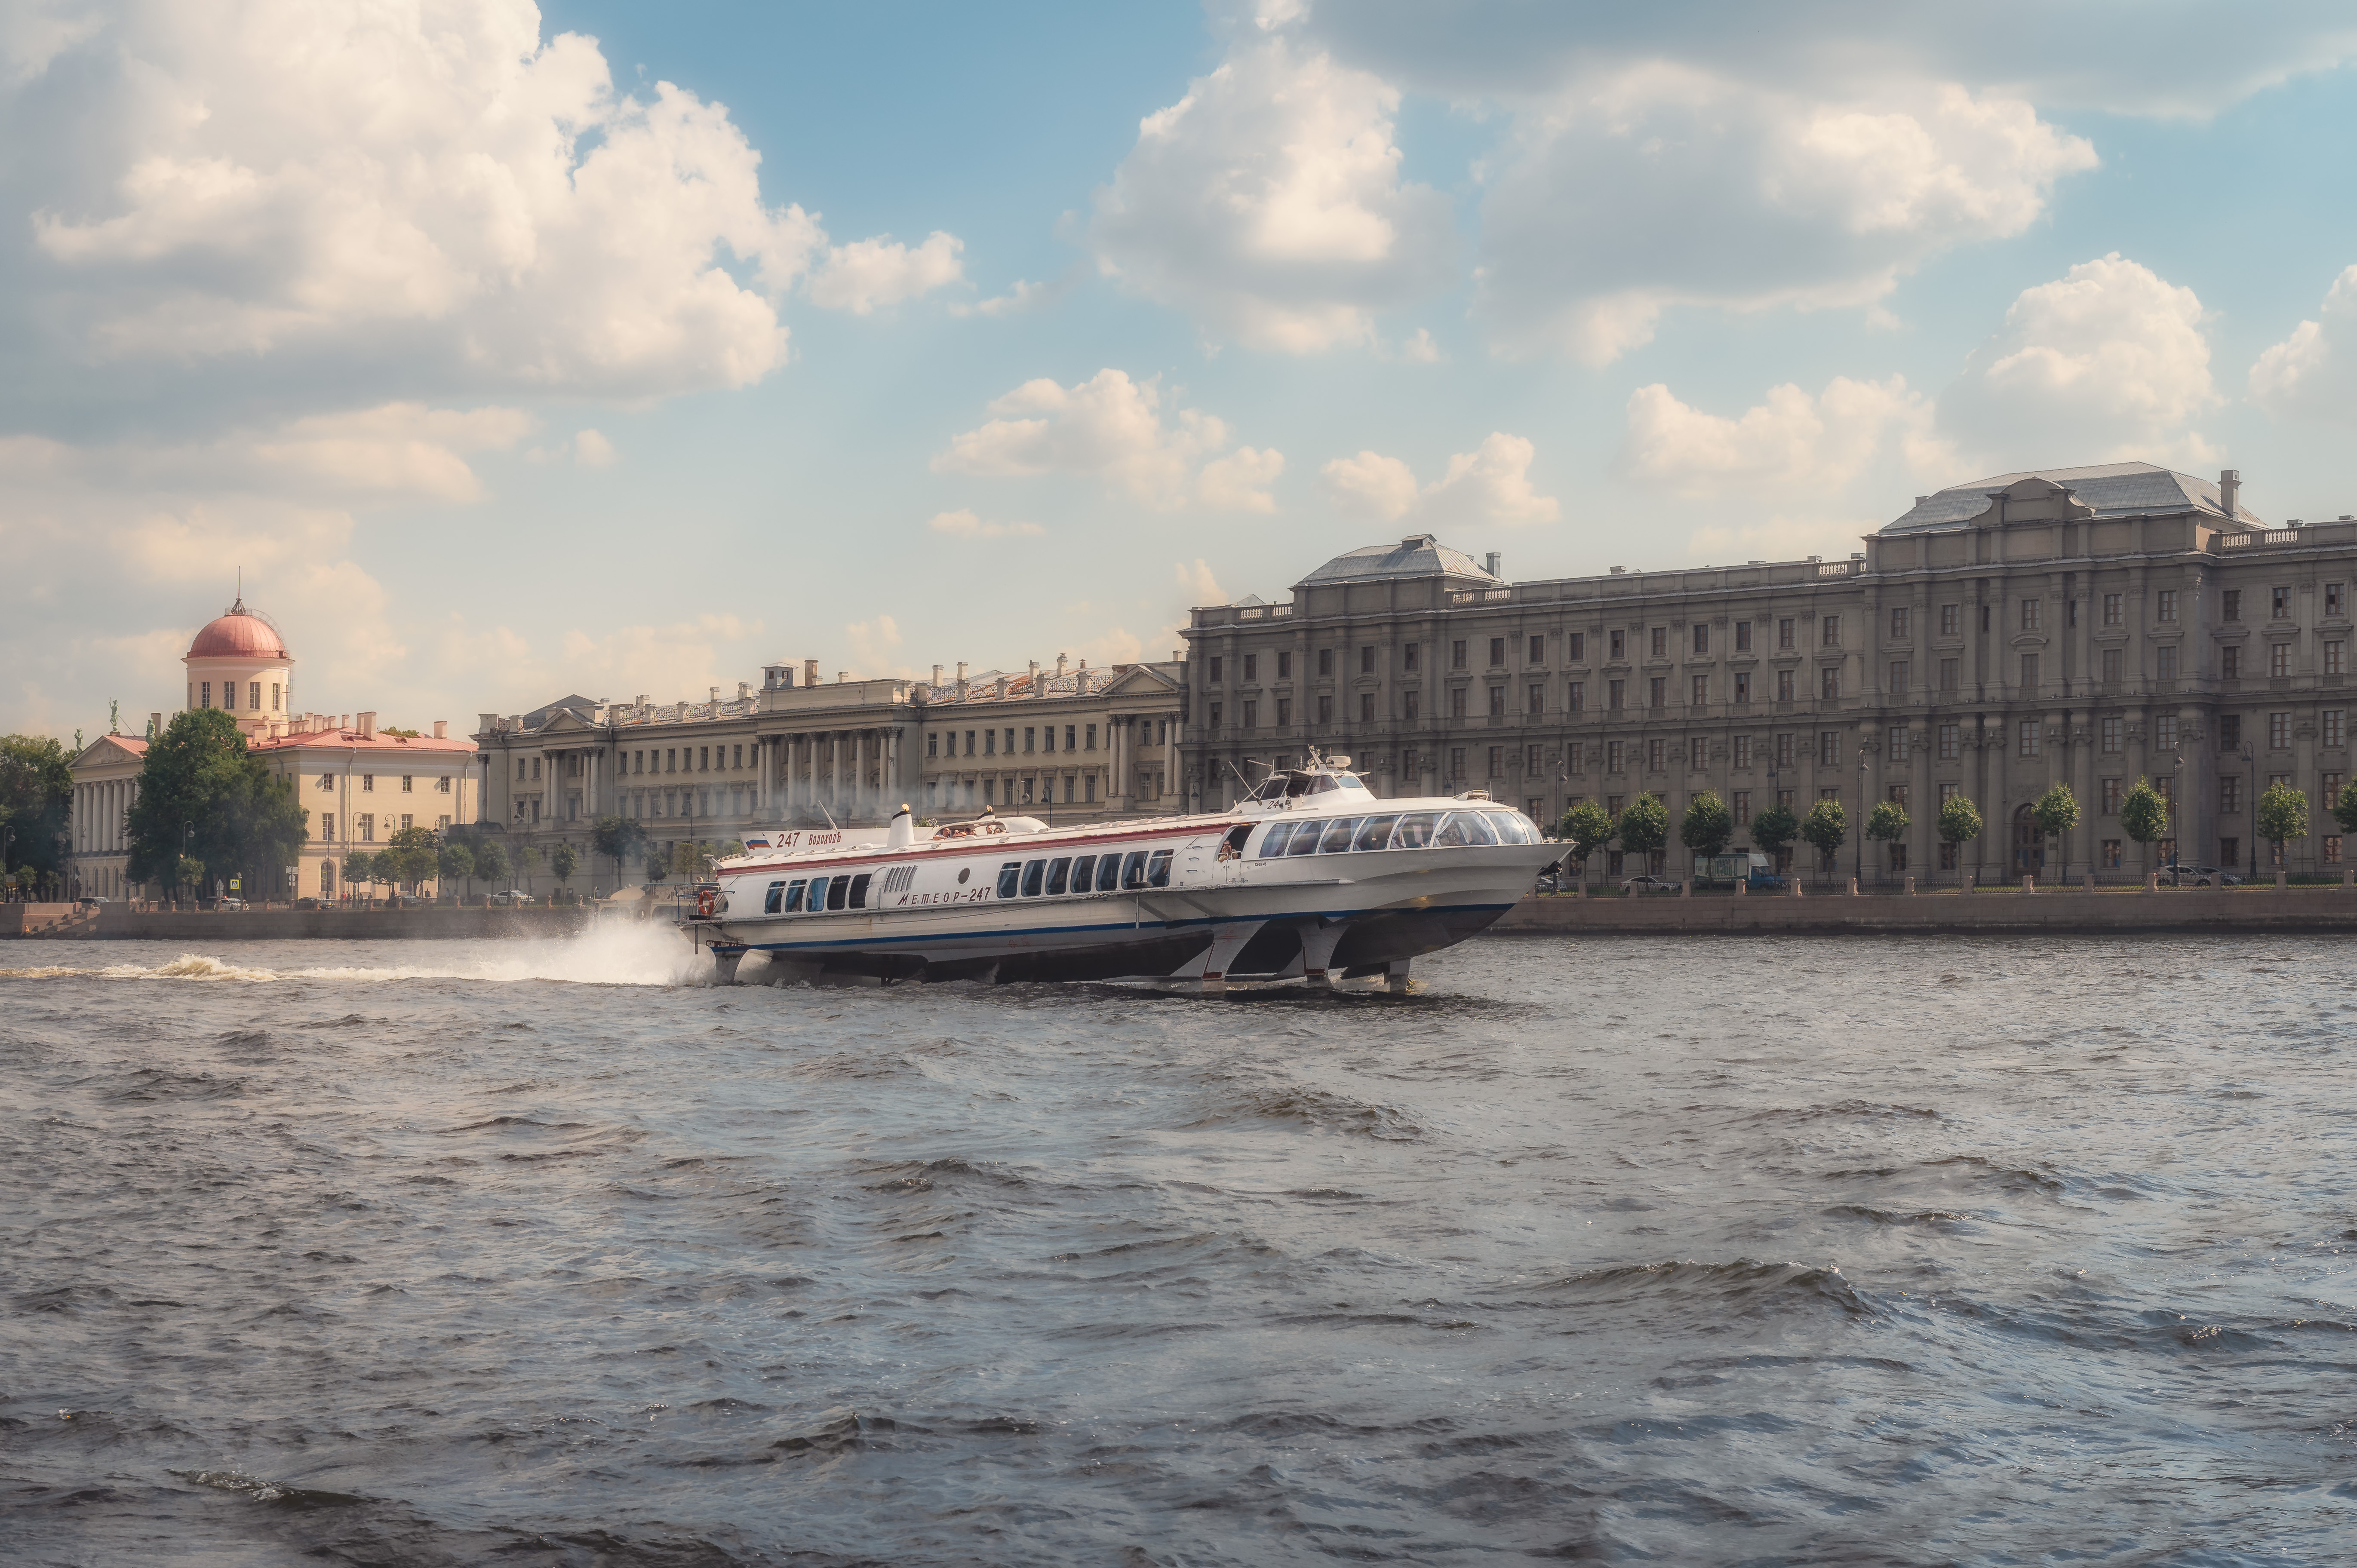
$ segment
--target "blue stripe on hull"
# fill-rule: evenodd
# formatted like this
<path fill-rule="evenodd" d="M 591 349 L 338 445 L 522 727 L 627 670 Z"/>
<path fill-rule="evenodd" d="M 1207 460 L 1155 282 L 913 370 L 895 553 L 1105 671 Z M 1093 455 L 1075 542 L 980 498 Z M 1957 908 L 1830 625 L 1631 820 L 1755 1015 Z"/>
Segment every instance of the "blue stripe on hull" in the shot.
<path fill-rule="evenodd" d="M 1247 914 L 1151 922 L 1027 928 L 965 934 L 942 932 L 893 937 L 877 935 L 832 941 L 773 942 L 716 940 L 706 943 L 716 950 L 764 953 L 850 951 L 916 943 L 952 946 L 1011 941 L 1017 939 L 1135 931 L 1141 940 L 1187 928 L 1251 923 L 1254 921 L 1349 920 L 1401 913 L 1432 916 L 1485 913 L 1501 914 L 1513 906 L 1510 903 L 1425 906 L 1410 911 L 1364 908 L 1339 910 L 1297 910 L 1262 915 Z"/>

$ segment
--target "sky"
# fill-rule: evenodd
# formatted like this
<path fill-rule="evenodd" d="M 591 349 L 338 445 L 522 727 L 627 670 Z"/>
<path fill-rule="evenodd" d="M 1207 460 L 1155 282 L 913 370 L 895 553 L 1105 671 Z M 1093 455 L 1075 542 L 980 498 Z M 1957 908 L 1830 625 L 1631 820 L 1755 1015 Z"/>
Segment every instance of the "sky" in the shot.
<path fill-rule="evenodd" d="M 1302 0 L 1035 6 L 382 0 L 0 1 L 0 730 L 68 735 L 179 706 L 188 639 L 242 591 L 288 639 L 299 706 L 408 725 L 527 710 L 558 695 L 699 701 L 782 660 L 863 676 L 1171 656 L 1189 606 L 1273 597 L 1334 553 L 1423 532 L 1527 578 L 1848 552 L 1925 491 L 2017 469 L 2141 458 L 2207 476 L 2239 467 L 2245 504 L 2270 521 L 2357 513 L 2349 444 L 2357 414 L 2357 14 L 2343 5 L 1990 0 L 1975 7 L 1674 0 L 1643 7 L 1524 0 Z"/>

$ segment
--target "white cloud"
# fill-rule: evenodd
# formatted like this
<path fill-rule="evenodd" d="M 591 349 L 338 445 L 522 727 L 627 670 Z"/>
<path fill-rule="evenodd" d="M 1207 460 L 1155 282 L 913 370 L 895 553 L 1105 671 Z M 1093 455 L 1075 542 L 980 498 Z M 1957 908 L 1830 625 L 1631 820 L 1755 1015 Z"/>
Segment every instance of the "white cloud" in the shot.
<path fill-rule="evenodd" d="M 523 700 L 536 703 L 569 691 L 614 702 L 629 701 L 643 692 L 657 703 L 705 701 L 713 687 L 719 687 L 724 697 L 733 697 L 741 662 L 723 649 L 729 644 L 739 648 L 759 634 L 762 624 L 727 614 L 706 613 L 668 625 L 633 624 L 597 633 L 575 627 L 561 635 L 554 660 L 532 650 L 523 654 L 521 670 L 501 670 L 501 684 L 506 690 L 542 693 Z M 531 647 L 502 626 L 482 635 L 512 650 Z"/>
<path fill-rule="evenodd" d="M 1243 447 L 1222 458 L 1232 439 L 1225 422 L 1195 409 L 1174 409 L 1166 418 L 1163 394 L 1156 381 L 1135 381 L 1124 371 L 1109 368 L 1069 388 L 1045 377 L 1024 383 L 988 405 L 996 419 L 952 437 L 948 448 L 931 458 L 933 471 L 997 477 L 1034 476 L 1053 473 L 1095 474 L 1144 503 L 1171 510 L 1195 504 L 1217 510 L 1273 510 L 1274 501 L 1260 489 L 1282 471 L 1279 453 Z"/>
<path fill-rule="evenodd" d="M 1663 310 L 1684 305 L 1741 310 L 1871 306 L 1923 261 L 1957 244 L 2018 235 L 2040 215 L 2058 177 L 2095 165 L 2093 148 L 2040 121 L 2029 103 L 1944 84 L 1839 101 L 1813 100 L 1678 65 L 1653 63 L 1574 83 L 1518 118 L 1485 199 L 1476 306 L 1498 350 L 1513 356 L 1552 350 L 1599 366 L 1650 340 Z"/>
<path fill-rule="evenodd" d="M 2318 319 L 2302 321 L 2281 341 L 2265 349 L 2248 371 L 2247 383 L 2251 399 L 2273 416 L 2305 416 L 2347 423 L 2357 409 L 2357 265 L 2352 265 L 2336 277 L 2327 292 Z"/>
<path fill-rule="evenodd" d="M 1828 497 L 1844 489 L 1896 446 L 1910 478 L 1942 478 L 1954 471 L 1955 456 L 1933 434 L 1933 404 L 1896 375 L 1878 382 L 1835 378 L 1815 397 L 1790 382 L 1770 390 L 1765 402 L 1730 419 L 1684 404 L 1660 382 L 1640 388 L 1628 399 L 1626 429 L 1617 467 L 1623 477 L 1640 485 L 1686 496 L 1775 493 Z"/>
<path fill-rule="evenodd" d="M 957 301 L 947 307 L 952 316 L 974 316 L 996 317 L 1026 313 L 1042 306 L 1062 294 L 1067 286 L 1063 282 L 1047 284 L 1017 279 L 1007 294 L 969 303 Z"/>
<path fill-rule="evenodd" d="M 576 434 L 573 444 L 575 461 L 583 467 L 601 468 L 612 466 L 617 460 L 617 453 L 609 439 L 595 428 L 585 428 Z"/>
<path fill-rule="evenodd" d="M 826 308 L 844 309 L 860 317 L 963 280 L 962 242 L 947 232 L 936 231 L 920 245 L 913 249 L 881 236 L 831 249 L 807 284 L 812 301 Z"/>
<path fill-rule="evenodd" d="M 827 242 L 814 216 L 762 200 L 756 153 L 724 108 L 667 82 L 644 96 L 617 93 L 595 40 L 567 33 L 544 41 L 530 0 L 433 1 L 385 9 L 190 0 L 133 9 L 92 35 L 36 48 L 48 106 L 64 112 L 46 134 L 80 156 L 17 166 L 11 195 L 29 208 L 48 310 L 102 359 L 244 366 L 265 361 L 374 368 L 408 384 L 637 396 L 751 382 L 785 362 L 788 338 L 777 305 Z M 878 240 L 824 252 L 827 302 L 870 309 L 955 266 L 955 240 L 940 234 L 912 252 Z"/>
<path fill-rule="evenodd" d="M 1400 94 L 1383 80 L 1277 34 L 1242 41 L 1214 72 L 1193 81 L 1182 100 L 1143 119 L 1135 146 L 1096 198 L 1089 236 L 1101 270 L 1148 298 L 1189 310 L 1208 333 L 1265 349 L 1302 354 L 1373 339 L 1373 313 L 1445 288 L 1453 280 L 1455 244 L 1449 200 L 1437 190 L 1403 181 L 1393 128 Z"/>
<path fill-rule="evenodd" d="M 1395 350 L 1394 357 L 1402 362 L 1419 364 L 1437 363 L 1442 357 L 1439 348 L 1427 328 L 1419 328 L 1411 337 L 1402 342 Z"/>
<path fill-rule="evenodd" d="M 1328 462 L 1320 473 L 1329 495 L 1343 510 L 1389 521 L 1405 521 L 1429 527 L 1489 524 L 1516 525 L 1556 521 L 1561 508 L 1555 498 L 1537 494 L 1527 474 L 1536 448 L 1527 438 L 1493 431 L 1473 452 L 1451 456 L 1441 478 L 1420 488 L 1410 467 L 1403 460 L 1370 451 Z"/>
<path fill-rule="evenodd" d="M 1190 596 L 1191 605 L 1209 606 L 1225 605 L 1230 602 L 1230 596 L 1220 585 L 1204 559 L 1197 558 L 1191 564 L 1182 562 L 1176 564 L 1175 576 L 1178 586 Z"/>
<path fill-rule="evenodd" d="M 985 521 L 971 510 L 961 509 L 936 514 L 926 525 L 934 532 L 957 538 L 984 539 L 1041 536 L 1046 532 L 1039 524 L 1027 521 L 1004 522 Z"/>
<path fill-rule="evenodd" d="M 2190 467 L 2217 461 L 2219 451 L 2191 427 L 2191 422 L 2222 403 L 2211 375 L 2202 306 L 2191 289 L 2169 284 L 2143 265 L 2114 253 L 2072 267 L 2064 277 L 2024 290 L 2008 309 L 2002 329 L 1971 357 L 1963 378 L 1941 395 L 1940 424 L 1967 446 L 1995 453 L 2045 454 L 2041 461 L 2097 462 L 2137 457 Z"/>
<path fill-rule="evenodd" d="M 845 625 L 845 634 L 856 669 L 849 672 L 856 679 L 914 675 L 916 671 L 898 659 L 903 639 L 894 617 L 880 614 L 868 620 Z"/>

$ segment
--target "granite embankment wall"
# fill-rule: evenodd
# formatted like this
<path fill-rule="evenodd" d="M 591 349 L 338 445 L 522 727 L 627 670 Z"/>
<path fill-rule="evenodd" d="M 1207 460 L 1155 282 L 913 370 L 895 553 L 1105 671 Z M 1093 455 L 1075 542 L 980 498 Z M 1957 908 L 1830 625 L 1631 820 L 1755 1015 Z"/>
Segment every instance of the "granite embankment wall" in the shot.
<path fill-rule="evenodd" d="M 204 944 L 224 941 L 314 939 L 370 940 L 497 940 L 566 936 L 587 929 L 594 916 L 587 908 L 565 908 L 264 910 L 224 913 L 188 911 L 136 912 L 120 905 L 104 907 L 94 923 L 69 933 L 85 938 L 135 939 Z"/>
<path fill-rule="evenodd" d="M 2123 932 L 2357 932 L 2357 891 L 2341 887 L 2291 888 L 2059 891 L 1977 890 L 1970 894 L 1757 896 L 1545 897 L 1523 899 L 1491 929 L 1495 932 L 1671 935 L 1901 933 L 1943 934 L 2110 934 Z"/>

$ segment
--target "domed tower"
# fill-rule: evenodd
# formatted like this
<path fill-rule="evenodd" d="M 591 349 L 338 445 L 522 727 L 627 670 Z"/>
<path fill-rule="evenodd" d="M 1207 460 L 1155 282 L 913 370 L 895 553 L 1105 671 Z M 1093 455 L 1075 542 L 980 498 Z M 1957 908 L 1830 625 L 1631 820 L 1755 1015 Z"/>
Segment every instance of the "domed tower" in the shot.
<path fill-rule="evenodd" d="M 269 724 L 285 721 L 292 712 L 291 669 L 294 660 L 274 627 L 263 616 L 247 608 L 240 597 L 224 614 L 207 624 L 197 635 L 183 660 L 188 670 L 188 708 L 217 707 L 234 714 L 242 730 L 250 735 L 264 734 Z"/>

